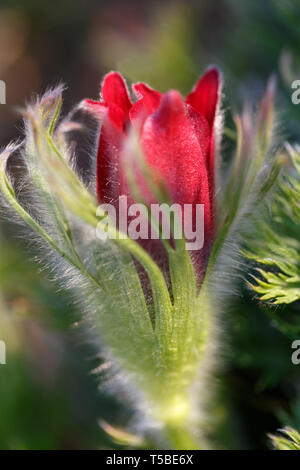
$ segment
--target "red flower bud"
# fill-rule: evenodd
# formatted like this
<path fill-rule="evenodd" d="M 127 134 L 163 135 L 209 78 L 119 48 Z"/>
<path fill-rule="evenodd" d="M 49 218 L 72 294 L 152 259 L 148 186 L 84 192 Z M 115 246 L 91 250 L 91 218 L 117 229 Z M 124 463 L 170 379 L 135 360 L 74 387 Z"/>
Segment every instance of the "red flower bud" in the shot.
<path fill-rule="evenodd" d="M 99 202 L 114 202 L 123 194 L 129 194 L 121 164 L 121 154 L 131 126 L 138 129 L 141 146 L 148 164 L 152 168 L 163 178 L 173 202 L 181 205 L 188 204 L 204 204 L 204 232 L 205 242 L 201 265 L 206 257 L 213 238 L 214 205 L 215 123 L 220 94 L 220 76 L 217 68 L 210 68 L 199 80 L 190 94 L 184 100 L 178 91 L 172 90 L 162 94 L 141 83 L 133 84 L 133 90 L 138 100 L 132 104 L 123 76 L 116 72 L 111 72 L 105 76 L 102 85 L 102 102 L 86 100 L 85 104 L 95 113 L 99 114 L 102 123 L 99 144 L 97 166 L 97 190 Z"/>

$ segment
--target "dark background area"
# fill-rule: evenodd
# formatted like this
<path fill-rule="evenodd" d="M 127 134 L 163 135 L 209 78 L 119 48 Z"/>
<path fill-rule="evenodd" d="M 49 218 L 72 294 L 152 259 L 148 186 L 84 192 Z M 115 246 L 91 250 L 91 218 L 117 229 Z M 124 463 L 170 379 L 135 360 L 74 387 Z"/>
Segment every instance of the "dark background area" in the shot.
<path fill-rule="evenodd" d="M 48 2 L 37 0 L 0 0 L 0 79 L 5 81 L 7 88 L 7 105 L 0 105 L 0 146 L 20 136 L 23 126 L 16 109 L 34 96 L 62 81 L 66 84 L 64 111 L 68 112 L 81 98 L 98 98 L 102 75 L 112 69 L 120 70 L 129 82 L 145 81 L 162 92 L 173 87 L 186 94 L 206 67 L 211 64 L 219 66 L 224 76 L 225 127 L 232 127 L 232 112 L 241 109 L 244 100 L 257 101 L 271 73 L 278 75 L 278 133 L 281 138 L 300 141 L 300 107 L 291 104 L 291 81 L 300 77 L 300 2 L 296 0 L 265 0 L 260 2 L 224 0 L 172 2 L 162 1 L 141 2 L 137 1 L 64 0 Z M 102 430 L 99 421 L 104 420 L 118 427 L 126 426 L 132 411 L 124 400 L 111 398 L 103 391 L 101 375 L 90 373 L 101 364 L 96 348 L 76 325 L 81 313 L 74 308 L 68 294 L 49 282 L 47 273 L 39 271 L 33 259 L 35 255 L 33 248 L 26 248 L 16 228 L 2 222 L 0 246 L 0 286 L 1 290 L 0 331 L 4 332 L 8 346 L 6 366 L 0 366 L 0 448 L 40 449 L 87 448 L 111 448 L 117 446 Z M 268 434 L 288 423 L 300 429 L 300 368 L 291 364 L 291 342 L 300 332 L 299 305 L 278 309 L 261 306 L 241 280 L 239 289 L 222 320 L 224 339 L 219 351 L 221 367 L 214 380 L 215 397 L 211 406 L 207 427 L 216 448 L 264 449 L 269 447 Z M 222 145 L 225 160 L 230 157 L 232 142 L 225 136 Z"/>

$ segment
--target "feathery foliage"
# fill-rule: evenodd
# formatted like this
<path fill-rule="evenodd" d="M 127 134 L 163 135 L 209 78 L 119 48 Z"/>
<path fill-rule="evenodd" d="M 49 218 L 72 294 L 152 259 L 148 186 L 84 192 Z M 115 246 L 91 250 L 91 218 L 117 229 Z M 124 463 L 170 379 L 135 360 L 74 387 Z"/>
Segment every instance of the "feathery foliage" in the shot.
<path fill-rule="evenodd" d="M 273 445 L 276 450 L 300 450 L 300 433 L 294 429 L 290 427 L 286 427 L 280 431 L 282 435 L 271 435 L 270 437 Z"/>
<path fill-rule="evenodd" d="M 300 228 L 300 213 L 299 209 L 300 191 L 300 159 L 299 148 L 288 145 L 286 147 L 293 164 L 291 171 L 282 178 L 275 193 L 274 198 L 270 206 L 270 213 L 266 213 L 266 218 L 258 224 L 257 231 L 259 238 L 248 242 L 247 256 L 263 266 L 259 271 L 261 277 L 255 276 L 255 282 L 251 286 L 259 295 L 261 300 L 270 301 L 275 304 L 289 304 L 300 299 L 300 242 L 299 238 Z"/>

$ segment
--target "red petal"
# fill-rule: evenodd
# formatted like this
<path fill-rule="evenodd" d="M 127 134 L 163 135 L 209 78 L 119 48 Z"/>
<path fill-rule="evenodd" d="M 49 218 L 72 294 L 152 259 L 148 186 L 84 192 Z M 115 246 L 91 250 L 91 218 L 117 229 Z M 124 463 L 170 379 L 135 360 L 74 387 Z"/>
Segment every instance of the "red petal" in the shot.
<path fill-rule="evenodd" d="M 108 104 L 113 104 L 119 107 L 124 113 L 126 120 L 128 117 L 130 108 L 133 107 L 129 96 L 127 87 L 125 82 L 123 78 L 119 73 L 115 72 L 109 72 L 105 77 L 103 81 L 102 86 L 101 92 L 103 101 Z"/>
<path fill-rule="evenodd" d="M 191 93 L 187 95 L 186 102 L 192 106 L 204 116 L 207 120 L 209 124 L 211 129 L 212 129 L 214 122 L 217 107 L 219 98 L 220 82 L 220 76 L 219 71 L 215 68 L 210 68 L 199 80 Z"/>
<path fill-rule="evenodd" d="M 215 177 L 214 175 L 215 171 L 215 131 L 214 127 L 216 114 L 220 96 L 221 80 L 219 71 L 215 68 L 210 68 L 200 79 L 195 86 L 193 90 L 186 98 L 186 102 L 203 115 L 208 121 L 211 131 L 210 149 L 207 155 L 207 165 L 211 198 L 211 204 L 213 204 Z"/>
<path fill-rule="evenodd" d="M 141 126 L 147 117 L 155 111 L 159 106 L 162 94 L 143 83 L 137 83 L 133 85 L 133 89 L 138 99 L 138 100 L 133 106 L 130 111 L 130 118 L 133 124 L 137 123 Z"/>
<path fill-rule="evenodd" d="M 120 173 L 120 153 L 123 141 L 124 134 L 120 127 L 113 122 L 107 114 L 102 123 L 97 158 L 97 192 L 98 200 L 102 203 L 114 203 L 119 195 Z"/>
<path fill-rule="evenodd" d="M 142 136 L 142 141 L 149 163 L 161 172 L 165 179 L 176 202 L 187 203 L 201 202 L 197 200 L 198 188 L 203 185 L 204 192 L 208 192 L 206 167 L 202 150 L 207 149 L 209 144 L 209 130 L 207 122 L 200 114 L 188 108 L 184 103 L 179 93 L 175 91 L 170 91 L 163 96 L 158 110 L 145 121 Z"/>
<path fill-rule="evenodd" d="M 202 149 L 207 149 L 210 141 L 210 133 L 207 121 L 201 114 L 189 108 L 183 101 L 179 93 L 175 91 L 170 91 L 164 95 L 157 111 L 146 119 L 143 129 L 141 139 L 148 163 L 160 173 L 164 179 L 174 202 L 182 204 L 204 204 L 205 230 L 205 238 L 207 242 L 211 237 L 210 231 L 211 213 L 208 179 L 205 160 Z"/>
<path fill-rule="evenodd" d="M 87 99 L 81 103 L 80 107 L 91 114 L 98 119 L 101 123 L 97 160 L 97 194 L 99 202 L 114 202 L 118 196 L 120 171 L 119 155 L 124 135 L 123 129 L 124 127 L 124 112 L 117 106 L 113 104 L 108 104 Z"/>

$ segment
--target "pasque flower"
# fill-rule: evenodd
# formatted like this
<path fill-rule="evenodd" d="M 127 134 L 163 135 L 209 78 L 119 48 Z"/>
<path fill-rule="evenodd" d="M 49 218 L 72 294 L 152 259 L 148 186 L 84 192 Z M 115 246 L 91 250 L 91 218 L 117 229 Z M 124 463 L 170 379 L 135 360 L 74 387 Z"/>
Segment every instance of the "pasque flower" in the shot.
<path fill-rule="evenodd" d="M 217 68 L 210 68 L 199 80 L 190 94 L 184 99 L 178 91 L 172 90 L 162 94 L 143 83 L 135 83 L 132 88 L 137 100 L 133 103 L 130 97 L 123 77 L 118 72 L 110 72 L 103 80 L 101 94 L 102 100 L 98 102 L 90 100 L 84 101 L 87 108 L 99 115 L 102 123 L 99 142 L 97 164 L 97 192 L 99 202 L 116 202 L 119 196 L 128 193 L 122 158 L 122 153 L 131 128 L 135 128 L 139 135 L 140 144 L 148 164 L 165 182 L 173 203 L 183 204 L 204 204 L 204 248 L 197 260 L 203 269 L 214 235 L 214 228 L 215 146 L 215 124 L 220 95 L 220 76 Z M 144 195 L 148 191 L 144 185 Z"/>
<path fill-rule="evenodd" d="M 220 76 L 216 68 L 210 68 L 198 82 L 192 92 L 184 99 L 179 92 L 172 90 L 162 94 L 141 83 L 134 84 L 135 103 L 131 99 L 121 74 L 110 72 L 103 80 L 101 102 L 85 100 L 82 105 L 102 122 L 97 152 L 92 152 L 90 162 L 97 165 L 97 198 L 90 183 L 86 186 L 76 165 L 76 153 L 67 135 L 78 128 L 73 112 L 61 121 L 62 87 L 51 90 L 24 111 L 25 125 L 25 139 L 22 144 L 10 145 L 2 152 L 0 160 L 0 201 L 4 210 L 15 215 L 52 249 L 44 251 L 44 258 L 64 286 L 70 288 L 82 305 L 83 318 L 93 322 L 105 347 L 103 351 L 120 372 L 117 379 L 127 391 L 136 410 L 142 411 L 141 422 L 148 426 L 147 416 L 159 424 L 170 446 L 181 449 L 204 447 L 206 443 L 195 442 L 192 431 L 197 420 L 195 385 L 206 383 L 207 372 L 213 367 L 218 328 L 217 319 L 223 306 L 228 281 L 232 290 L 232 273 L 238 260 L 237 249 L 247 233 L 250 219 L 276 180 L 279 169 L 279 161 L 271 150 L 272 139 L 274 86 L 271 82 L 259 107 L 256 120 L 250 119 L 248 110 L 242 117 L 235 116 L 237 142 L 236 151 L 227 183 L 216 191 L 216 133 L 220 92 Z M 119 228 L 105 222 L 106 216 L 102 203 L 117 204 L 120 196 L 126 196 L 129 203 L 144 199 L 147 206 L 153 202 L 175 203 L 184 209 L 184 205 L 204 204 L 204 248 L 191 256 L 187 243 L 183 239 L 138 241 L 126 234 L 119 238 Z M 24 160 L 26 182 L 13 178 L 6 162 L 17 153 Z M 96 236 L 99 224 L 102 232 L 110 231 L 112 240 L 103 241 Z M 22 191 L 25 186 L 34 204 L 21 204 Z M 200 409 L 205 406 L 206 397 L 200 394 Z M 216 209 L 215 192 L 219 195 Z"/>

